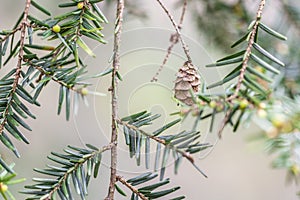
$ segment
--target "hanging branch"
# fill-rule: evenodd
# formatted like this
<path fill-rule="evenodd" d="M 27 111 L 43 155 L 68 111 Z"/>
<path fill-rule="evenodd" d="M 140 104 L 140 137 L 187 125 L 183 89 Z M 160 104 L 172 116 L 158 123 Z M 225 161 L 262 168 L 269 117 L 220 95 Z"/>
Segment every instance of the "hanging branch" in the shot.
<path fill-rule="evenodd" d="M 157 173 L 147 172 L 134 177 L 129 179 L 125 179 L 121 176 L 117 176 L 118 181 L 120 182 L 129 189 L 130 189 L 132 193 L 130 199 L 140 199 L 144 200 L 161 199 L 166 199 L 165 195 L 166 196 L 179 190 L 180 188 L 181 187 L 177 186 L 170 188 L 166 188 L 166 186 L 170 183 L 170 179 L 168 178 L 161 180 L 158 182 L 150 183 L 159 176 L 158 175 Z M 116 185 L 117 190 L 121 195 L 126 196 L 126 194 L 121 188 Z M 180 196 L 172 198 L 172 200 L 178 200 L 185 199 L 185 196 Z"/>
<path fill-rule="evenodd" d="M 148 200 L 148 198 L 143 195 L 143 194 L 139 192 L 137 188 L 134 187 L 129 183 L 121 176 L 117 175 L 117 181 L 121 182 L 121 183 L 131 190 L 132 192 L 136 194 L 143 200 Z"/>
<path fill-rule="evenodd" d="M 262 12 L 265 5 L 266 0 L 261 0 L 256 16 L 256 19 L 253 27 L 251 33 L 250 37 L 243 60 L 242 65 L 242 69 L 241 67 L 240 73 L 236 87 L 235 92 L 226 100 L 231 101 L 237 97 L 239 92 L 241 88 L 241 86 L 244 80 L 244 75 L 245 75 L 248 64 L 250 57 L 253 45 L 254 44 L 258 28 L 262 16 Z M 223 122 L 224 123 L 228 122 L 227 121 L 227 120 Z M 224 128 L 224 126 L 221 126 L 221 128 Z"/>
<path fill-rule="evenodd" d="M 34 66 L 32 65 L 34 68 L 38 70 L 41 74 L 41 76 L 43 76 L 50 77 L 52 81 L 53 81 L 64 87 L 65 87 L 75 92 L 80 93 L 82 92 L 77 89 L 73 87 L 75 86 L 73 85 L 71 86 L 69 85 L 65 82 L 61 80 L 57 79 L 58 78 L 53 75 L 47 74 L 47 73 L 42 67 L 38 66 Z"/>
<path fill-rule="evenodd" d="M 114 47 L 113 53 L 114 53 L 113 63 L 112 80 L 111 86 L 110 90 L 111 92 L 112 120 L 112 130 L 111 141 L 114 145 L 111 150 L 111 171 L 109 189 L 107 197 L 104 199 L 109 200 L 114 200 L 115 185 L 117 178 L 116 179 L 117 165 L 117 141 L 118 137 L 117 128 L 117 122 L 118 108 L 117 95 L 118 81 L 117 74 L 119 69 L 120 63 L 120 53 L 119 55 L 120 47 L 121 35 L 123 18 L 124 4 L 124 0 L 118 0 L 117 7 L 116 22 L 115 26 Z"/>
<path fill-rule="evenodd" d="M 9 111 L 8 107 L 10 106 L 13 100 L 12 96 L 15 94 L 17 88 L 21 73 L 22 64 L 24 52 L 23 48 L 24 48 L 26 36 L 26 28 L 28 25 L 28 18 L 29 8 L 31 4 L 31 0 L 27 0 L 26 3 L 24 11 L 24 15 L 21 25 L 20 23 L 20 28 L 19 28 L 21 33 L 20 40 L 20 48 L 18 56 L 18 60 L 16 69 L 15 76 L 11 91 L 9 97 L 6 98 L 9 99 L 7 104 L 7 108 L 4 114 L 3 113 L 4 118 L 1 124 L 0 125 L 0 134 L 2 134 L 5 125 L 7 121 L 7 117 L 6 116 L 8 115 Z M 19 29 L 14 29 L 17 30 Z"/>
<path fill-rule="evenodd" d="M 178 33 L 175 33 L 171 35 L 170 40 L 171 43 L 167 50 L 167 52 L 163 61 L 153 78 L 152 77 L 151 82 L 157 82 L 158 78 L 159 75 L 163 68 L 167 62 L 174 46 L 178 43 L 178 37 L 179 37 Z M 178 26 L 179 31 L 180 30 L 182 29 L 182 25 L 186 11 L 187 7 L 187 0 L 184 0 L 184 5 L 183 3 L 182 11 L 180 19 Z"/>
<path fill-rule="evenodd" d="M 265 0 L 261 0 L 256 16 L 256 19 L 253 26 L 248 44 L 246 50 L 244 54 L 243 63 L 242 61 L 242 66 L 239 73 L 238 82 L 236 86 L 235 90 L 233 94 L 227 98 L 227 101 L 230 102 L 238 97 L 239 92 L 241 88 L 242 83 L 243 83 L 246 70 L 248 66 L 248 63 L 250 59 L 252 48 L 255 41 L 256 36 L 258 29 L 259 24 L 262 16 L 262 11 L 265 5 Z M 224 129 L 227 123 L 230 118 L 231 113 L 231 109 L 229 109 L 226 113 L 224 119 L 223 119 L 219 129 L 218 131 L 218 135 L 220 139 L 222 135 L 222 132 Z"/>
<path fill-rule="evenodd" d="M 157 1 L 160 5 L 169 18 L 174 28 L 175 29 L 178 36 L 177 36 L 179 39 L 182 45 L 183 50 L 186 55 L 187 59 L 191 64 L 192 62 L 192 60 L 190 55 L 189 50 L 187 46 L 182 37 L 182 35 L 180 31 L 180 28 L 176 23 L 173 17 L 170 12 L 167 8 L 161 1 L 162 0 L 157 0 Z M 185 12 L 184 10 L 183 14 L 183 16 Z"/>
<path fill-rule="evenodd" d="M 203 176 L 207 178 L 207 175 L 197 166 L 196 166 L 194 158 L 191 153 L 182 149 L 178 148 L 170 141 L 168 141 L 157 136 L 147 132 L 134 125 L 128 123 L 121 120 L 116 121 L 121 125 L 138 132 L 147 137 L 148 137 L 153 140 L 160 144 L 164 145 L 164 146 L 169 148 L 172 149 L 183 157 L 187 159 Z M 161 130 L 160 132 L 167 129 L 168 125 L 166 125 L 166 127 L 159 129 Z M 211 146 L 207 144 L 206 148 Z M 175 138 L 176 137 L 172 138 L 175 139 Z M 172 122 L 171 123 L 172 125 Z"/>
<path fill-rule="evenodd" d="M 87 188 L 89 184 L 90 179 L 93 175 L 94 179 L 98 176 L 101 163 L 102 154 L 110 149 L 115 145 L 110 143 L 106 146 L 104 146 L 100 149 L 90 144 L 86 144 L 86 148 L 81 148 L 68 145 L 68 147 L 64 149 L 64 153 L 51 152 L 51 156 L 46 157 L 57 165 L 47 164 L 47 169 L 39 169 L 35 168 L 34 171 L 45 177 L 41 178 L 33 178 L 34 184 L 29 186 L 25 186 L 26 190 L 20 192 L 22 193 L 33 195 L 35 196 L 27 199 L 39 199 L 48 200 L 55 199 L 57 194 L 61 199 L 73 199 L 71 189 L 72 184 L 74 188 L 83 200 L 87 194 Z M 46 178 L 45 175 L 50 177 Z"/>
<path fill-rule="evenodd" d="M 48 195 L 49 200 L 51 198 L 52 198 L 54 193 L 61 188 L 64 183 L 72 173 L 77 172 L 75 171 L 85 163 L 90 160 L 98 154 L 100 154 L 106 151 L 111 149 L 114 145 L 112 144 L 108 144 L 110 145 L 105 146 L 101 149 L 97 151 L 95 151 L 87 155 L 83 158 L 83 161 L 77 163 L 73 166 L 71 170 L 68 170 L 66 174 L 61 178 L 60 178 L 58 183 L 56 185 Z"/>

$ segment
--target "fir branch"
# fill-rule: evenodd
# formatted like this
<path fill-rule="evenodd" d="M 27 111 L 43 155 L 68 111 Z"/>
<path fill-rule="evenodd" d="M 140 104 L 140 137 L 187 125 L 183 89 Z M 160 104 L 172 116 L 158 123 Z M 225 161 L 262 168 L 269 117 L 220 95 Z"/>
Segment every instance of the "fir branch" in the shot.
<path fill-rule="evenodd" d="M 52 80 L 60 85 L 69 89 L 73 91 L 81 94 L 81 91 L 77 90 L 79 89 L 74 88 L 74 85 L 71 86 L 63 81 L 59 80 L 53 75 L 47 74 L 43 68 L 39 66 L 31 65 L 32 66 L 36 69 L 41 73 L 41 76 L 44 76 L 51 77 L 51 81 Z"/>
<path fill-rule="evenodd" d="M 26 2 L 24 12 L 24 16 L 19 28 L 14 30 L 15 32 L 19 30 L 20 30 L 21 34 L 20 39 L 20 47 L 16 69 L 14 81 L 12 87 L 12 89 L 8 97 L 7 96 L 8 101 L 7 104 L 5 111 L 3 115 L 3 120 L 0 125 L 0 134 L 2 134 L 5 125 L 7 121 L 7 116 L 9 113 L 9 108 L 13 101 L 13 95 L 15 94 L 19 81 L 21 75 L 21 71 L 23 59 L 24 51 L 23 49 L 25 44 L 26 34 L 26 29 L 28 26 L 28 17 L 29 9 L 31 4 L 31 0 L 26 0 Z"/>
<path fill-rule="evenodd" d="M 178 42 L 178 37 L 179 37 L 178 33 L 173 33 L 175 34 L 171 34 L 170 39 L 171 44 L 170 45 L 167 50 L 167 52 L 162 63 L 158 69 L 156 73 L 152 79 L 151 78 L 151 82 L 156 82 L 158 81 L 158 77 L 163 68 L 167 62 L 171 53 L 172 53 L 172 50 L 174 47 Z M 187 0 L 184 0 L 184 1 L 181 14 L 180 20 L 178 25 L 178 29 L 180 30 L 182 29 L 182 25 L 186 11 L 187 7 Z"/>
<path fill-rule="evenodd" d="M 111 150 L 111 170 L 109 188 L 107 197 L 104 199 L 109 200 L 113 200 L 114 198 L 116 178 L 117 168 L 117 147 L 118 137 L 117 128 L 118 106 L 117 95 L 118 83 L 118 79 L 117 75 L 120 65 L 120 47 L 122 27 L 124 7 L 124 0 L 118 0 L 117 5 L 116 21 L 115 28 L 114 43 L 114 47 L 113 54 L 114 52 L 113 62 L 112 81 L 110 90 L 111 92 L 111 96 L 112 122 L 112 126 L 111 141 L 114 145 Z"/>
<path fill-rule="evenodd" d="M 116 121 L 120 124 L 136 131 L 139 131 L 144 135 L 161 144 L 166 145 L 168 144 L 164 141 L 166 140 L 160 139 L 160 138 L 153 135 L 144 131 L 141 129 L 135 126 L 128 123 L 124 122 L 120 120 Z"/>
<path fill-rule="evenodd" d="M 91 175 L 95 178 L 100 174 L 98 173 L 101 162 L 102 153 L 111 149 L 115 145 L 111 143 L 99 149 L 91 144 L 86 144 L 86 148 L 80 148 L 68 145 L 68 148 L 64 149 L 65 154 L 51 152 L 52 156 L 46 157 L 58 165 L 47 165 L 47 169 L 39 169 L 35 168 L 34 171 L 47 176 L 51 176 L 56 178 L 32 178 L 35 184 L 30 186 L 25 186 L 26 190 L 20 192 L 26 194 L 34 195 L 35 196 L 26 199 L 36 199 L 51 200 L 56 198 L 56 195 L 60 196 L 61 199 L 73 199 L 70 187 L 71 182 L 70 178 L 72 178 L 72 181 L 75 188 L 74 188 L 81 197 L 81 199 L 85 199 L 84 196 L 87 195 L 87 188 Z"/>
<path fill-rule="evenodd" d="M 262 14 L 263 9 L 265 5 L 265 0 L 261 0 L 256 16 L 256 19 L 252 28 L 251 34 L 250 37 L 246 50 L 244 54 L 243 61 L 241 65 L 242 66 L 239 72 L 238 81 L 236 86 L 235 87 L 235 91 L 229 96 L 228 96 L 226 100 L 230 103 L 235 99 L 239 97 L 240 90 L 245 78 L 245 75 L 251 55 L 252 51 L 252 48 L 255 42 L 255 40 L 258 29 L 259 24 L 261 20 Z M 231 118 L 232 108 L 228 108 L 230 109 L 226 112 L 224 119 L 223 119 L 219 128 L 218 133 L 219 138 L 221 138 L 222 134 L 222 132 L 230 119 Z"/>
<path fill-rule="evenodd" d="M 168 142 L 165 140 L 152 134 L 148 133 L 141 129 L 133 125 L 120 120 L 117 121 L 120 125 L 124 126 L 128 127 L 128 128 L 139 132 L 145 136 L 146 136 L 155 141 L 171 149 L 172 149 L 188 160 L 203 176 L 207 178 L 207 175 L 203 172 L 195 165 L 195 161 L 193 157 L 190 153 L 178 148 L 174 145 L 173 146 L 172 142 Z"/>
<path fill-rule="evenodd" d="M 22 24 L 16 28 L 12 30 L 2 38 L 0 38 L 0 42 L 4 42 L 8 39 L 9 39 L 10 36 L 14 35 L 14 34 L 22 29 Z"/>
<path fill-rule="evenodd" d="M 95 155 L 102 153 L 111 149 L 115 146 L 114 144 L 110 143 L 109 145 L 102 147 L 102 149 L 95 151 L 88 156 L 85 156 L 82 161 L 77 163 L 73 166 L 72 165 L 72 169 L 67 171 L 59 180 L 57 184 L 53 187 L 52 191 L 49 192 L 46 199 L 44 200 L 51 200 L 53 197 L 54 193 L 62 187 L 63 183 L 67 180 L 68 176 L 77 170 L 77 168 L 85 164 L 88 160 L 92 159 Z"/>
<path fill-rule="evenodd" d="M 266 2 L 265 0 L 261 0 L 256 16 L 256 19 L 253 27 L 251 33 L 250 37 L 246 50 L 245 55 L 243 59 L 242 66 L 236 87 L 235 92 L 226 100 L 231 101 L 237 97 L 242 85 L 248 64 L 252 50 L 253 44 L 254 44 L 256 35 L 258 30 L 258 26 L 261 20 L 263 8 L 264 8 Z"/>
<path fill-rule="evenodd" d="M 118 182 L 119 181 L 120 182 L 128 188 L 134 193 L 138 195 L 142 200 L 148 200 L 148 198 L 146 197 L 141 193 L 134 187 L 129 183 L 121 176 L 117 175 L 116 177 Z"/>
<path fill-rule="evenodd" d="M 183 50 L 186 55 L 187 59 L 191 64 L 192 62 L 192 60 L 190 55 L 189 50 L 185 42 L 182 37 L 182 34 L 181 34 L 179 26 L 178 26 L 170 12 L 167 8 L 162 2 L 161 0 L 157 0 L 157 1 L 169 18 L 175 30 L 182 45 Z M 183 14 L 183 16 L 185 12 L 185 8 Z"/>

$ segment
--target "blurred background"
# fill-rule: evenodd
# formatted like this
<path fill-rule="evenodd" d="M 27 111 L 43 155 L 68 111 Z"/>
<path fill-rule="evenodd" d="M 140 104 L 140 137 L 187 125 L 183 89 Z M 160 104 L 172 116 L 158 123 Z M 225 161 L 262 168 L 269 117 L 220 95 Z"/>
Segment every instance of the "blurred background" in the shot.
<path fill-rule="evenodd" d="M 168 168 L 166 176 L 171 178 L 172 185 L 179 185 L 183 188 L 178 192 L 186 195 L 187 199 L 196 200 L 200 199 L 219 200 L 250 200 L 257 199 L 290 200 L 297 199 L 296 194 L 298 190 L 294 184 L 287 184 L 285 170 L 273 170 L 270 165 L 272 159 L 264 150 L 264 143 L 259 141 L 248 141 L 251 136 L 261 131 L 255 124 L 248 124 L 240 128 L 238 132 L 233 134 L 229 129 L 225 131 L 223 139 L 218 141 L 216 133 L 207 134 L 208 124 L 202 123 L 201 128 L 203 141 L 215 144 L 211 150 L 198 155 L 197 163 L 208 176 L 206 180 L 187 162 L 183 162 L 178 175 L 174 175 L 172 164 Z M 119 88 L 119 113 L 120 117 L 146 109 L 154 113 L 159 113 L 163 115 L 157 126 L 161 126 L 166 122 L 175 118 L 168 115 L 180 110 L 173 98 L 173 85 L 178 68 L 186 61 L 179 43 L 174 49 L 168 62 L 160 74 L 156 83 L 150 82 L 162 62 L 169 44 L 170 35 L 174 32 L 171 24 L 166 15 L 155 1 L 140 2 L 128 1 L 124 23 L 121 52 L 121 72 L 123 79 Z M 69 144 L 82 147 L 87 142 L 99 147 L 108 143 L 110 139 L 110 97 L 107 90 L 110 84 L 109 77 L 105 77 L 98 80 L 91 80 L 94 86 L 89 87 L 89 91 L 105 93 L 106 97 L 88 95 L 88 107 L 82 102 L 77 116 L 72 115 L 71 121 L 66 122 L 64 114 L 57 116 L 58 92 L 58 87 L 55 83 L 48 85 L 48 89 L 43 91 L 39 100 L 42 107 L 32 107 L 33 112 L 37 116 L 37 120 L 28 121 L 33 131 L 26 134 L 31 145 L 17 144 L 21 155 L 21 159 L 15 159 L 5 148 L 1 147 L 1 152 L 5 152 L 8 162 L 15 162 L 18 176 L 28 179 L 23 185 L 30 183 L 35 174 L 33 168 L 43 168 L 47 162 L 46 156 L 52 151 L 59 152 Z M 221 78 L 227 70 L 205 69 L 204 66 L 225 55 L 224 50 L 238 38 L 239 33 L 233 27 L 240 27 L 241 33 L 253 17 L 259 1 L 247 1 L 247 14 L 237 6 L 239 1 L 223 0 L 212 13 L 207 10 L 206 4 L 193 1 L 189 4 L 182 31 L 184 38 L 190 49 L 194 64 L 198 67 L 203 79 L 209 84 Z M 112 39 L 115 11 L 114 1 L 99 4 L 103 12 L 110 22 L 103 31 L 108 42 L 107 46 L 89 43 L 97 57 L 93 58 L 86 56 L 85 61 L 89 66 L 89 74 L 101 73 L 110 66 L 108 62 L 112 53 Z M 0 9 L 0 29 L 8 29 L 12 27 L 23 9 L 24 3 L 18 0 L 2 1 Z M 87 199 L 100 199 L 106 195 L 109 175 L 109 152 L 104 155 L 99 177 L 89 189 L 89 195 Z M 134 159 L 130 160 L 123 138 L 120 132 L 118 171 L 125 177 L 134 177 L 137 173 L 146 171 L 144 166 L 136 167 Z M 181 12 L 181 4 L 177 1 L 165 2 L 177 22 Z M 39 0 L 39 2 L 51 11 L 54 15 L 63 12 L 56 7 L 58 0 L 47 1 Z M 267 3 L 266 12 L 276 14 L 278 7 L 277 3 Z M 23 188 L 21 184 L 10 188 L 16 195 L 16 199 L 25 199 L 24 195 L 16 194 Z M 188 119 L 181 126 L 173 129 L 175 131 L 191 126 Z M 230 11 L 241 19 L 240 21 L 230 15 Z M 270 13 L 265 21 L 272 21 Z M 34 8 L 30 10 L 39 15 Z M 216 34 L 204 34 L 205 31 Z M 116 199 L 123 199 L 117 194 Z M 229 13 L 226 19 L 224 12 Z"/>

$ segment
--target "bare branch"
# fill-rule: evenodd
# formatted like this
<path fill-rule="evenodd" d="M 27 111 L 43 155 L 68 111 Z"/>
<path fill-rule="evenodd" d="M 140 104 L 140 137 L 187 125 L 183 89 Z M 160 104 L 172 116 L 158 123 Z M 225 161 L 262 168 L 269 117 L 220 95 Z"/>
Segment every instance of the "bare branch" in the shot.
<path fill-rule="evenodd" d="M 160 5 L 165 12 L 169 18 L 174 28 L 175 29 L 179 39 L 182 45 L 182 47 L 186 55 L 188 61 L 192 63 L 192 60 L 190 55 L 189 50 L 187 46 L 182 37 L 182 35 L 180 31 L 180 29 L 176 23 L 173 17 L 170 12 L 167 8 L 161 1 L 162 0 L 156 0 Z M 183 14 L 183 16 L 185 12 L 184 10 Z"/>
<path fill-rule="evenodd" d="M 178 37 L 179 37 L 177 33 L 175 33 L 171 35 L 170 40 L 171 43 L 167 50 L 167 52 L 164 59 L 162 64 L 161 64 L 153 78 L 152 77 L 151 82 L 156 82 L 160 73 L 167 62 L 174 46 L 178 43 Z M 182 25 L 186 11 L 187 7 L 187 0 L 184 0 L 183 7 L 182 6 L 182 11 L 179 24 L 178 25 L 178 29 L 181 30 L 182 26 Z"/>

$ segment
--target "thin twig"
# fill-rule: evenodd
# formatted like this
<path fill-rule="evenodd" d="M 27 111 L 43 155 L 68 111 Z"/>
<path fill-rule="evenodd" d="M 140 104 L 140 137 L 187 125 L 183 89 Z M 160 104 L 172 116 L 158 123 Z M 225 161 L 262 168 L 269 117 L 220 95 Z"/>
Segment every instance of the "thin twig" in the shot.
<path fill-rule="evenodd" d="M 0 42 L 4 42 L 8 39 L 9 39 L 10 36 L 15 34 L 16 32 L 21 31 L 19 30 L 23 27 L 21 26 L 23 25 L 19 26 L 13 30 L 11 31 L 2 38 L 0 38 Z"/>
<path fill-rule="evenodd" d="M 266 2 L 266 0 L 261 0 L 256 16 L 256 19 L 253 27 L 251 33 L 250 37 L 246 50 L 244 59 L 242 63 L 242 67 L 240 71 L 240 73 L 234 94 L 228 97 L 227 101 L 231 101 L 237 97 L 239 92 L 241 88 L 242 83 L 244 80 L 244 76 L 247 68 L 251 53 L 254 41 L 257 33 L 258 27 L 259 24 L 262 16 L 262 12 Z"/>
<path fill-rule="evenodd" d="M 141 193 L 134 187 L 129 183 L 121 176 L 118 175 L 117 177 L 117 181 L 121 182 L 121 183 L 131 190 L 132 192 L 136 194 L 143 200 L 148 200 L 148 198 L 146 197 Z"/>
<path fill-rule="evenodd" d="M 109 90 L 111 91 L 111 96 L 112 120 L 112 124 L 111 143 L 116 144 L 112 147 L 111 152 L 111 170 L 109 188 L 107 197 L 104 199 L 109 200 L 113 200 L 114 198 L 116 178 L 117 168 L 117 149 L 118 135 L 117 130 L 118 108 L 117 94 L 118 84 L 118 80 L 117 73 L 119 69 L 120 65 L 120 49 L 121 35 L 123 18 L 124 6 L 124 0 L 118 0 L 117 5 L 116 20 L 115 29 L 114 42 L 114 46 L 113 53 L 114 51 L 113 63 L 113 67 L 111 87 Z"/>
<path fill-rule="evenodd" d="M 10 110 L 9 108 L 13 100 L 13 98 L 12 98 L 15 93 L 19 82 L 21 71 L 23 59 L 24 51 L 24 46 L 26 37 L 26 29 L 28 25 L 28 18 L 29 8 L 31 4 L 31 0 L 26 0 L 26 2 L 24 11 L 24 15 L 21 25 L 20 23 L 20 28 L 15 30 L 20 30 L 21 34 L 20 39 L 20 47 L 16 69 L 14 81 L 12 87 L 12 89 L 8 97 L 7 98 L 8 100 L 7 105 L 5 111 L 3 115 L 3 120 L 1 124 L 0 125 L 0 134 L 2 134 L 5 125 L 7 121 L 7 115 L 8 115 Z"/>
<path fill-rule="evenodd" d="M 224 119 L 223 119 L 219 129 L 218 131 L 218 135 L 221 140 L 222 134 L 222 133 L 228 121 L 230 116 L 231 110 L 229 109 L 226 113 Z"/>
<path fill-rule="evenodd" d="M 151 82 L 155 82 L 158 81 L 158 77 L 163 68 L 167 62 L 174 46 L 178 43 L 178 35 L 179 34 L 175 33 L 171 35 L 170 40 L 171 43 L 167 50 L 167 52 L 162 63 L 158 69 L 156 73 L 152 79 L 151 78 Z M 181 14 L 180 20 L 178 25 L 178 29 L 181 30 L 183 22 L 187 7 L 187 0 L 184 0 L 184 1 Z"/>
<path fill-rule="evenodd" d="M 181 29 L 182 27 L 183 22 L 187 8 L 187 0 L 184 0 L 183 7 L 182 6 L 182 11 L 179 23 L 178 28 Z"/>
<path fill-rule="evenodd" d="M 182 47 L 186 55 L 188 61 L 192 63 L 192 60 L 190 55 L 189 50 L 187 46 L 182 37 L 182 35 L 180 31 L 180 29 L 176 23 L 173 17 L 170 12 L 167 8 L 161 1 L 162 0 L 156 0 L 160 5 L 165 12 L 169 18 L 173 26 L 176 31 L 176 32 L 178 35 L 178 37 L 182 45 Z"/>

